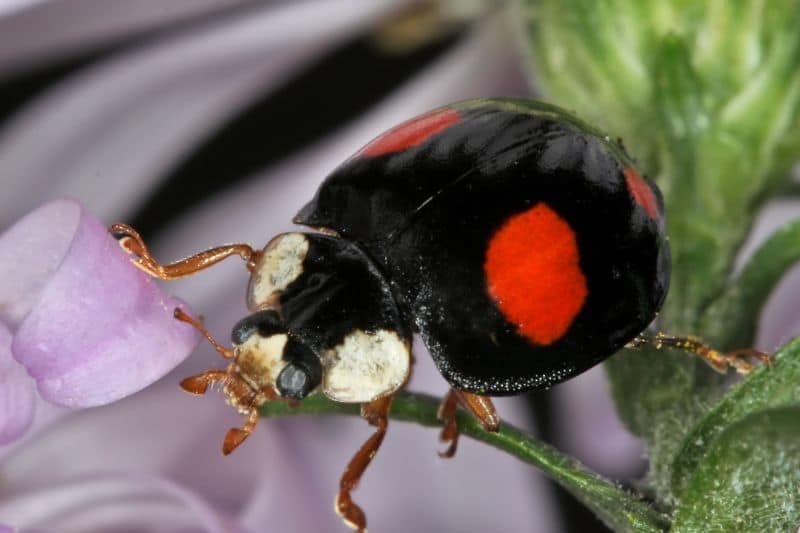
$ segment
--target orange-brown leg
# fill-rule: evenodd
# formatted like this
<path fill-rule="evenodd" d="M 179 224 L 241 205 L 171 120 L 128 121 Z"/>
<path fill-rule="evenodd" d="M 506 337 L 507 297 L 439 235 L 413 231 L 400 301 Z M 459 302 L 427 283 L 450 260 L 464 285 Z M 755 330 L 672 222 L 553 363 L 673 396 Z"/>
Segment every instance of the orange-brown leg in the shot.
<path fill-rule="evenodd" d="M 713 368 L 719 372 L 725 373 L 729 367 L 733 367 L 739 374 L 746 374 L 754 368 L 753 361 L 757 360 L 768 364 L 772 363 L 772 356 L 754 349 L 742 349 L 725 352 L 716 350 L 697 337 L 675 337 L 658 332 L 655 336 L 638 336 L 627 346 L 638 347 L 646 344 L 658 348 L 667 347 L 679 349 L 696 355 L 702 358 Z"/>
<path fill-rule="evenodd" d="M 226 370 L 210 370 L 200 374 L 183 379 L 180 384 L 181 388 L 190 393 L 194 394 L 201 395 L 206 393 L 211 383 L 216 382 L 226 382 L 229 378 L 229 372 Z"/>
<path fill-rule="evenodd" d="M 223 454 L 228 455 L 247 439 L 254 429 L 259 419 L 258 406 L 266 402 L 280 399 L 279 393 L 271 386 L 264 387 L 258 392 L 254 392 L 250 385 L 241 378 L 235 371 L 235 364 L 230 364 L 227 370 L 210 370 L 197 375 L 186 378 L 180 384 L 183 389 L 194 394 L 204 394 L 212 382 L 224 382 L 226 396 L 237 406 L 242 406 L 247 418 L 241 428 L 231 428 L 227 433 L 222 446 Z"/>
<path fill-rule="evenodd" d="M 369 424 L 377 428 L 373 435 L 365 442 L 348 464 L 341 478 L 339 492 L 336 499 L 335 507 L 337 512 L 349 526 L 360 533 L 364 533 L 366 529 L 366 516 L 359 506 L 352 501 L 351 493 L 356 487 L 361 477 L 379 448 L 385 436 L 388 423 L 388 413 L 391 406 L 392 396 L 388 396 L 362 405 L 362 415 Z"/>
<path fill-rule="evenodd" d="M 475 417 L 482 425 L 485 430 L 489 432 L 495 432 L 499 431 L 500 419 L 492 402 L 490 397 L 457 390 L 455 392 L 459 400 L 459 403 Z"/>
<path fill-rule="evenodd" d="M 253 407 L 248 414 L 245 422 L 241 428 L 232 428 L 228 431 L 224 440 L 222 450 L 224 455 L 228 455 L 236 449 L 253 431 L 259 419 L 258 411 Z"/>
<path fill-rule="evenodd" d="M 439 456 L 443 458 L 453 458 L 457 449 L 458 439 L 460 434 L 456 419 L 456 411 L 459 404 L 473 415 L 479 421 L 486 431 L 493 432 L 499 431 L 500 420 L 492 401 L 488 396 L 483 396 L 451 388 L 439 406 L 437 417 L 445 423 L 440 435 L 440 441 L 450 444 L 444 452 L 439 452 Z"/>
<path fill-rule="evenodd" d="M 440 404 L 436 417 L 444 423 L 443 428 L 440 434 L 440 441 L 449 444 L 446 450 L 438 453 L 441 458 L 451 458 L 455 455 L 457 448 L 459 432 L 456 420 L 456 414 L 459 401 L 455 389 L 450 389 Z"/>
<path fill-rule="evenodd" d="M 134 264 L 152 276 L 164 280 L 172 280 L 191 275 L 199 271 L 214 265 L 231 256 L 238 255 L 247 262 L 247 268 L 252 272 L 258 259 L 258 253 L 247 244 L 233 244 L 212 248 L 171 264 L 163 265 L 159 264 L 152 256 L 140 235 L 134 229 L 127 225 L 118 223 L 109 227 L 109 232 L 119 239 L 120 246 L 129 253 L 135 255 Z"/>
<path fill-rule="evenodd" d="M 201 323 L 183 311 L 179 308 L 174 308 L 174 317 L 178 320 L 189 324 L 200 332 L 224 358 L 231 359 L 235 357 L 235 353 L 232 349 L 222 346 L 210 333 Z"/>

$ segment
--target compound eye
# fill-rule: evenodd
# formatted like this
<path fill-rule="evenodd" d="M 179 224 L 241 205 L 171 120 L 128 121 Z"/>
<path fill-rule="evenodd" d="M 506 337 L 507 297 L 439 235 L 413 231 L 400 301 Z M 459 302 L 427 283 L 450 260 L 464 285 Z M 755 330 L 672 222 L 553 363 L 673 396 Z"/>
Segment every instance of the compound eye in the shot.
<path fill-rule="evenodd" d="M 322 378 L 322 366 L 318 357 L 306 346 L 290 339 L 284 350 L 284 359 L 289 359 L 289 363 L 280 373 L 276 381 L 276 386 L 280 394 L 285 397 L 302 400 L 312 391 L 319 386 Z"/>
<path fill-rule="evenodd" d="M 283 324 L 279 315 L 275 310 L 263 310 L 248 316 L 238 322 L 232 330 L 231 337 L 233 343 L 237 345 L 243 344 L 252 334 L 257 332 L 264 337 L 269 337 L 273 335 L 286 332 L 286 328 Z"/>

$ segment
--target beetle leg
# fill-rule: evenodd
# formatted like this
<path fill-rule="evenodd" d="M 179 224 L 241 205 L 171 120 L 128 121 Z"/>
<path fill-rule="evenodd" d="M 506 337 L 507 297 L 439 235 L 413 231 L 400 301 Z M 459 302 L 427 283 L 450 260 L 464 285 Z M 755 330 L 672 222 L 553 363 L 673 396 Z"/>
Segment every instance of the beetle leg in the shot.
<path fill-rule="evenodd" d="M 214 265 L 231 256 L 238 255 L 247 262 L 247 268 L 252 272 L 258 259 L 259 253 L 246 244 L 233 244 L 212 248 L 170 264 L 162 265 L 155 260 L 139 234 L 128 225 L 118 223 L 110 226 L 109 230 L 119 241 L 121 247 L 127 252 L 137 257 L 133 261 L 135 265 L 153 277 L 165 280 L 172 280 L 191 275 Z"/>
<path fill-rule="evenodd" d="M 224 358 L 231 359 L 235 357 L 235 353 L 232 349 L 222 346 L 210 333 L 201 323 L 183 311 L 179 308 L 174 308 L 174 318 L 178 320 L 189 324 L 200 332 Z"/>
<path fill-rule="evenodd" d="M 222 450 L 224 455 L 228 455 L 236 449 L 253 431 L 259 419 L 258 410 L 253 406 L 247 414 L 247 419 L 241 428 L 231 428 L 227 433 L 224 440 Z"/>
<path fill-rule="evenodd" d="M 500 419 L 492 402 L 490 397 L 475 394 L 463 391 L 454 390 L 455 394 L 458 398 L 460 404 L 474 416 L 482 425 L 485 430 L 489 432 L 495 432 L 499 431 Z"/>
<path fill-rule="evenodd" d="M 450 444 L 444 452 L 439 452 L 439 456 L 443 458 L 453 458 L 457 449 L 459 431 L 456 418 L 456 411 L 459 404 L 468 411 L 479 421 L 486 431 L 495 432 L 499 430 L 500 419 L 492 402 L 488 396 L 482 396 L 451 388 L 440 404 L 437 414 L 437 418 L 445 423 L 440 435 L 440 441 Z"/>
<path fill-rule="evenodd" d="M 769 364 L 773 361 L 772 355 L 753 349 L 741 349 L 724 352 L 716 350 L 697 337 L 674 337 L 660 332 L 651 337 L 639 335 L 629 343 L 628 347 L 639 347 L 646 344 L 658 348 L 667 347 L 679 349 L 696 355 L 702 358 L 713 368 L 719 372 L 724 373 L 732 366 L 739 374 L 746 374 L 754 368 L 753 359 Z"/>
<path fill-rule="evenodd" d="M 444 451 L 437 452 L 441 458 L 452 458 L 455 454 L 457 448 L 459 433 L 458 426 L 456 420 L 456 412 L 459 401 L 455 389 L 451 388 L 443 399 L 437 411 L 437 418 L 445 424 L 440 434 L 440 441 L 448 444 L 448 448 Z"/>
<path fill-rule="evenodd" d="M 226 370 L 210 370 L 197 375 L 188 377 L 181 381 L 180 386 L 188 392 L 195 394 L 204 394 L 212 382 L 224 382 L 224 392 L 229 403 L 235 407 L 242 413 L 247 415 L 246 421 L 241 428 L 232 428 L 226 433 L 222 449 L 224 455 L 228 455 L 240 445 L 253 431 L 259 420 L 258 406 L 268 401 L 272 401 L 281 399 L 277 391 L 270 385 L 255 391 L 237 372 L 235 364 L 231 364 Z"/>
<path fill-rule="evenodd" d="M 190 393 L 198 395 L 201 395 L 206 393 L 210 384 L 214 382 L 224 382 L 228 380 L 230 376 L 228 370 L 210 370 L 200 374 L 183 379 L 180 384 L 181 388 Z"/>
<path fill-rule="evenodd" d="M 343 519 L 345 523 L 360 533 L 366 532 L 366 516 L 360 507 L 352 501 L 351 493 L 356 487 L 361 477 L 379 448 L 385 436 L 388 423 L 388 414 L 392 400 L 392 396 L 387 396 L 361 405 L 362 416 L 369 424 L 377 428 L 373 434 L 362 446 L 347 465 L 340 481 L 340 487 L 335 504 L 336 511 Z"/>

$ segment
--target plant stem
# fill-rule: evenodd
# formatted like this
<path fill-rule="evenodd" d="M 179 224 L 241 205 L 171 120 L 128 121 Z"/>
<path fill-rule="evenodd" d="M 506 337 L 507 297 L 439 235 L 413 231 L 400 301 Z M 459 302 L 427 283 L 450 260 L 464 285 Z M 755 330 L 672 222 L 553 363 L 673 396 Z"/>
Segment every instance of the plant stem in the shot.
<path fill-rule="evenodd" d="M 489 444 L 514 456 L 538 468 L 558 483 L 588 507 L 615 531 L 653 532 L 666 530 L 669 525 L 668 519 L 632 494 L 584 467 L 575 460 L 561 453 L 554 448 L 531 437 L 515 427 L 502 423 L 499 433 L 486 432 L 475 419 L 463 412 L 458 412 L 457 419 L 461 434 Z M 393 420 L 413 422 L 430 427 L 438 427 L 442 424 L 437 418 L 437 411 L 440 399 L 428 395 L 408 392 L 401 392 L 395 395 L 390 415 Z M 276 417 L 295 415 L 359 415 L 359 405 L 333 402 L 320 395 L 314 395 L 304 400 L 299 406 L 292 408 L 281 402 L 271 402 L 261 408 L 261 416 Z"/>

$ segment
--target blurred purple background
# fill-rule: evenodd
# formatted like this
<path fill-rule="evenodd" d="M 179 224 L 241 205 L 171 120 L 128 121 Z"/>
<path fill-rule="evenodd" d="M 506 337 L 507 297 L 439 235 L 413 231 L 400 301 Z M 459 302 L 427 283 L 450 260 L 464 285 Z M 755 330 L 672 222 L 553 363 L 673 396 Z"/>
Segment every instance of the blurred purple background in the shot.
<path fill-rule="evenodd" d="M 537 94 L 523 76 L 514 13 L 499 2 L 458 1 L 423 3 L 406 0 L 323 0 L 252 2 L 229 0 L 5 0 L 0 7 L 0 230 L 42 202 L 64 195 L 77 198 L 106 222 L 128 221 L 144 235 L 157 257 L 167 261 L 224 242 L 245 241 L 260 247 L 274 234 L 291 228 L 290 220 L 329 171 L 380 131 L 434 106 L 469 97 Z M 176 387 L 182 377 L 224 364 L 205 343 L 182 366 L 155 386 L 107 407 L 69 413 L 41 403 L 33 431 L 19 443 L 0 449 L 0 522 L 25 530 L 70 532 L 105 531 L 264 531 L 287 532 L 347 531 L 331 508 L 340 474 L 353 453 L 371 432 L 364 421 L 347 418 L 298 418 L 263 422 L 247 443 L 226 459 L 219 452 L 223 433 L 241 420 L 216 394 L 194 399 Z M 439 460 L 437 431 L 391 422 L 387 439 L 353 497 L 366 511 L 371 531 L 518 532 L 603 531 L 602 525 L 533 469 L 486 446 L 464 439 L 454 460 Z M 633 485 L 645 468 L 642 446 L 616 420 L 601 367 L 551 390 L 497 402 L 502 417 L 535 433 L 605 475 Z M 205 316 L 207 327 L 221 340 L 244 313 L 245 270 L 235 261 L 166 287 Z M 770 350 L 800 330 L 790 287 L 800 284 L 797 268 L 771 300 L 758 346 Z M 447 388 L 419 342 L 411 389 L 443 395 Z M 785 202 L 767 208 L 745 250 L 763 238 L 782 220 L 799 215 L 798 204 Z"/>

